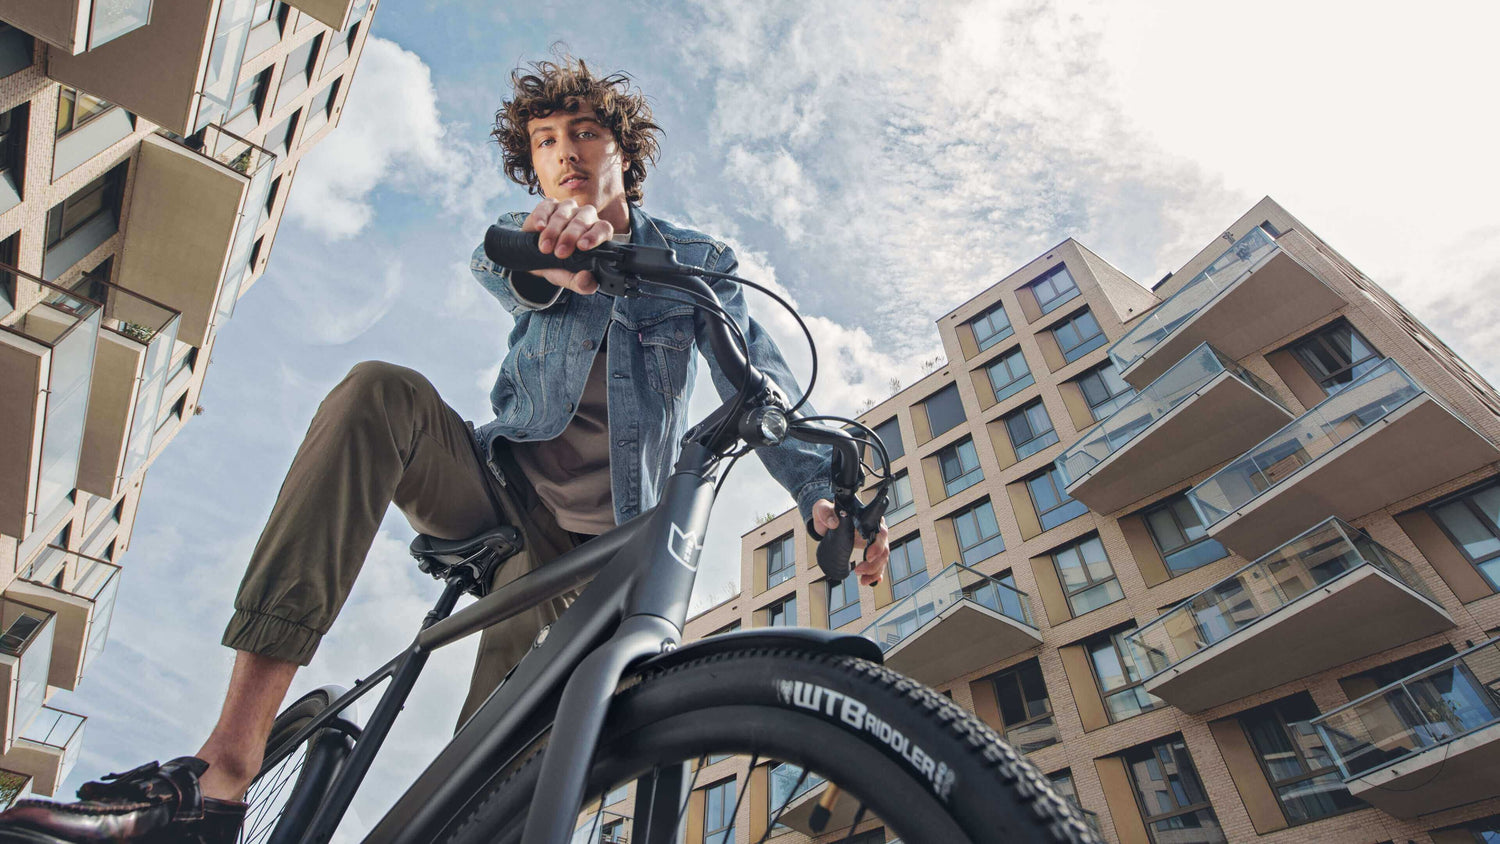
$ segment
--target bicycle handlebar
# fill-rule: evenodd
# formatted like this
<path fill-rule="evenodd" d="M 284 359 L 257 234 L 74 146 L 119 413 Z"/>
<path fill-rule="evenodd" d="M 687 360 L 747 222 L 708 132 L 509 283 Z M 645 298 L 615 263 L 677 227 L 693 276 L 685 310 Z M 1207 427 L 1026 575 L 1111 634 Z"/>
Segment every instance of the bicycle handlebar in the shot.
<path fill-rule="evenodd" d="M 678 263 L 672 249 L 608 242 L 561 259 L 539 251 L 539 233 L 491 225 L 484 238 L 485 255 L 494 263 L 513 271 L 529 272 L 547 269 L 594 272 L 600 293 L 622 297 L 653 295 L 639 287 L 642 281 L 687 292 L 723 312 L 712 289 L 699 275 L 704 271 Z M 886 477 L 872 502 L 863 505 L 855 494 L 863 478 L 857 442 L 845 431 L 805 421 L 799 413 L 788 414 L 787 434 L 803 441 L 833 446 L 834 504 L 840 516 L 840 525 L 820 539 L 816 558 L 823 574 L 836 583 L 848 576 L 856 526 L 867 541 L 873 539 L 886 509 L 889 466 L 885 465 Z M 763 392 L 772 382 L 751 364 L 724 322 L 709 320 L 709 340 L 722 371 L 732 383 L 743 384 L 740 399 Z"/>

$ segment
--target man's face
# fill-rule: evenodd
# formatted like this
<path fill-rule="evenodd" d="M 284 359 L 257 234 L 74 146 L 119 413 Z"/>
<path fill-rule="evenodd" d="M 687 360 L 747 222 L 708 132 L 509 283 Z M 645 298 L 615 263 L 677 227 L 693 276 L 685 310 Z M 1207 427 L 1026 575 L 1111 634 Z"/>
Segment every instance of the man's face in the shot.
<path fill-rule="evenodd" d="M 530 136 L 532 164 L 544 196 L 556 200 L 572 199 L 581 205 L 591 205 L 600 209 L 625 201 L 624 171 L 626 164 L 619 146 L 612 132 L 599 121 L 593 108 L 583 104 L 576 112 L 560 110 L 546 117 L 529 120 L 527 127 Z"/>

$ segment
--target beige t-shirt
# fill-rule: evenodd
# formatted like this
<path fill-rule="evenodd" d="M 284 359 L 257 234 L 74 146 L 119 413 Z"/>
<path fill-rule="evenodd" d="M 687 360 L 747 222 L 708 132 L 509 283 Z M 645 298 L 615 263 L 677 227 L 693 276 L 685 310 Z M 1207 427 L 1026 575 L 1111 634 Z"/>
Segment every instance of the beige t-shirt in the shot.
<path fill-rule="evenodd" d="M 553 513 L 560 527 L 571 532 L 595 535 L 604 533 L 616 526 L 613 506 L 609 455 L 610 445 L 608 417 L 606 333 L 595 355 L 573 418 L 558 437 L 544 441 L 518 441 L 511 444 L 513 455 L 540 498 Z M 611 238 L 618 242 L 629 242 L 630 234 L 626 232 Z"/>

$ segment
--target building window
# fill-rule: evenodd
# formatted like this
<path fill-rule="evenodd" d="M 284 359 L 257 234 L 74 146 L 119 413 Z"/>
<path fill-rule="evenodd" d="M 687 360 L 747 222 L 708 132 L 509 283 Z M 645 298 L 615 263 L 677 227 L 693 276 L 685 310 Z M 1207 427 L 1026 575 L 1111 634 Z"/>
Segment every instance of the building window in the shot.
<path fill-rule="evenodd" d="M 712 636 L 735 631 L 740 630 L 742 626 L 741 622 L 738 619 L 724 626 L 705 635 Z"/>
<path fill-rule="evenodd" d="M 276 105 L 277 109 L 305 91 L 308 87 L 312 78 L 312 72 L 316 64 L 323 36 L 320 34 L 291 51 L 286 58 Z"/>
<path fill-rule="evenodd" d="M 118 211 L 127 165 L 122 164 L 87 184 L 50 210 L 47 219 L 46 248 L 50 249 L 81 229 L 101 215 Z"/>
<path fill-rule="evenodd" d="M 360 29 L 360 22 L 354 22 L 345 32 L 340 34 L 330 45 L 328 54 L 325 58 L 323 71 L 325 75 L 342 64 L 352 52 Z"/>
<path fill-rule="evenodd" d="M 1338 320 L 1293 344 L 1291 350 L 1307 372 L 1319 385 L 1328 396 L 1335 394 L 1378 365 L 1384 358 L 1365 338 L 1346 321 Z"/>
<path fill-rule="evenodd" d="M 1078 378 L 1077 382 L 1095 421 L 1103 421 L 1135 396 L 1135 391 L 1119 374 L 1112 360 L 1093 368 Z"/>
<path fill-rule="evenodd" d="M 35 50 L 32 37 L 8 24 L 0 23 L 0 77 L 7 76 L 31 66 L 34 61 Z"/>
<path fill-rule="evenodd" d="M 892 593 L 895 599 L 906 597 L 928 582 L 929 577 L 919 536 L 914 534 L 909 538 L 898 543 L 892 543 L 890 555 L 890 573 Z"/>
<path fill-rule="evenodd" d="M 1004 544 L 991 501 L 986 498 L 954 514 L 951 518 L 957 538 L 963 562 L 972 565 L 997 554 L 1004 550 Z"/>
<path fill-rule="evenodd" d="M 1073 278 L 1064 265 L 1059 265 L 1044 276 L 1029 285 L 1042 314 L 1047 314 L 1066 302 L 1078 296 L 1080 292 Z"/>
<path fill-rule="evenodd" d="M 1013 668 L 1006 670 L 992 678 L 1006 740 L 1025 754 L 1055 744 L 1060 740 L 1039 662 L 1034 658 Z"/>
<path fill-rule="evenodd" d="M 629 789 L 629 784 L 628 782 L 607 794 L 603 799 L 601 805 L 604 806 L 609 806 L 622 801 L 628 797 Z"/>
<path fill-rule="evenodd" d="M 1098 534 L 1092 534 L 1062 547 L 1053 552 L 1052 556 L 1072 613 L 1075 617 L 1122 599 L 1124 595 Z"/>
<path fill-rule="evenodd" d="M 1179 492 L 1144 512 L 1143 519 L 1168 570 L 1174 575 L 1183 573 L 1228 556 L 1227 550 L 1216 540 L 1209 538 L 1196 510 L 1192 507 L 1185 492 Z"/>
<path fill-rule="evenodd" d="M 1035 383 L 1021 349 L 1017 348 L 1003 354 L 985 368 L 998 403 L 1025 388 Z"/>
<path fill-rule="evenodd" d="M 956 384 L 950 384 L 923 402 L 922 406 L 928 418 L 930 436 L 934 438 L 964 422 L 966 418 Z"/>
<path fill-rule="evenodd" d="M 625 819 L 616 819 L 602 824 L 600 828 L 600 844 L 628 844 L 628 838 L 625 828 Z"/>
<path fill-rule="evenodd" d="M 58 138 L 84 125 L 115 107 L 111 103 L 69 87 L 64 86 L 59 88 L 59 102 L 55 133 Z"/>
<path fill-rule="evenodd" d="M 327 119 L 332 117 L 333 105 L 337 97 L 342 81 L 341 76 L 328 86 L 312 103 L 311 108 L 313 112 L 321 112 Z"/>
<path fill-rule="evenodd" d="M 1074 781 L 1069 768 L 1047 775 L 1053 789 L 1070 802 L 1076 810 L 1080 812 L 1084 811 L 1078 798 Z"/>
<path fill-rule="evenodd" d="M 1022 459 L 1057 443 L 1059 439 L 1055 431 L 1041 399 L 1038 399 L 1003 417 L 1003 420 L 1017 459 Z"/>
<path fill-rule="evenodd" d="M 890 500 L 885 518 L 888 525 L 894 525 L 915 514 L 915 504 L 912 492 L 910 478 L 907 472 L 903 471 L 894 476 L 890 492 Z"/>
<path fill-rule="evenodd" d="M 1086 309 L 1062 321 L 1051 329 L 1065 361 L 1073 362 L 1089 352 L 1104 346 L 1108 340 L 1091 312 Z"/>
<path fill-rule="evenodd" d="M 781 815 L 793 801 L 820 785 L 826 780 L 814 773 L 808 772 L 804 775 L 804 769 L 791 763 L 778 762 L 769 765 L 767 771 L 768 781 L 767 822 Z M 770 834 L 788 831 L 790 828 L 777 824 Z"/>
<path fill-rule="evenodd" d="M 1320 714 L 1310 696 L 1303 693 L 1256 709 L 1239 717 L 1240 724 L 1254 749 L 1269 783 L 1276 794 L 1288 823 L 1298 824 L 1361 808 L 1365 805 L 1349 793 L 1333 760 L 1310 721 Z"/>
<path fill-rule="evenodd" d="M 1429 511 L 1468 561 L 1480 572 L 1491 588 L 1500 591 L 1500 481 L 1493 481 L 1428 506 Z"/>
<path fill-rule="evenodd" d="M 29 103 L 24 103 L 0 114 L 0 212 L 6 211 L 20 203 L 24 195 L 25 153 L 29 111 Z"/>
<path fill-rule="evenodd" d="M 893 461 L 904 456 L 904 448 L 898 421 L 895 417 L 872 428 L 885 446 L 889 459 Z"/>
<path fill-rule="evenodd" d="M 977 457 L 977 452 L 971 438 L 964 439 L 945 447 L 937 453 L 946 495 L 951 496 L 981 481 L 983 477 Z"/>
<path fill-rule="evenodd" d="M 776 540 L 766 547 L 766 588 L 770 588 L 792 578 L 795 573 L 795 552 L 792 533 Z"/>
<path fill-rule="evenodd" d="M 283 122 L 269 131 L 267 135 L 266 143 L 270 151 L 278 157 L 284 157 L 291 148 L 302 112 L 299 110 L 291 115 Z"/>
<path fill-rule="evenodd" d="M 1084 642 L 1095 676 L 1096 684 L 1100 691 L 1112 722 L 1117 722 L 1154 709 L 1162 702 L 1146 692 L 1141 684 L 1144 676 L 1125 638 L 1137 629 L 1131 625 L 1112 632 L 1102 633 Z"/>
<path fill-rule="evenodd" d="M 829 629 L 836 629 L 861 617 L 858 587 L 858 577 L 848 576 L 836 584 L 830 581 L 826 581 L 828 592 L 827 600 L 828 614 L 827 625 Z"/>
<path fill-rule="evenodd" d="M 1133 749 L 1123 755 L 1150 837 L 1158 844 L 1219 844 L 1227 841 L 1210 804 L 1181 736 L 1171 736 L 1149 745 Z"/>
<path fill-rule="evenodd" d="M 969 322 L 978 350 L 982 351 L 1013 335 L 1013 328 L 1002 304 L 997 303 Z"/>
<path fill-rule="evenodd" d="M 1029 478 L 1025 482 L 1042 530 L 1048 530 L 1087 513 L 1088 509 L 1083 503 L 1070 498 L 1065 492 L 1055 466 L 1049 466 L 1040 473 Z"/>
<path fill-rule="evenodd" d="M 250 25 L 252 28 L 276 19 L 284 24 L 286 9 L 282 0 L 258 0 L 252 13 Z"/>
<path fill-rule="evenodd" d="M 271 70 L 268 68 L 245 82 L 236 90 L 229 106 L 227 122 L 231 122 L 241 115 L 253 110 L 257 124 L 264 105 L 265 94 L 269 85 Z"/>
<path fill-rule="evenodd" d="M 797 626 L 796 594 L 792 594 L 781 600 L 768 606 L 765 611 L 767 615 L 767 621 L 766 626 L 772 627 L 781 626 Z"/>
<path fill-rule="evenodd" d="M 705 793 L 704 839 L 704 844 L 735 844 L 735 834 L 733 813 L 736 803 L 736 780 L 730 779 L 709 787 Z"/>

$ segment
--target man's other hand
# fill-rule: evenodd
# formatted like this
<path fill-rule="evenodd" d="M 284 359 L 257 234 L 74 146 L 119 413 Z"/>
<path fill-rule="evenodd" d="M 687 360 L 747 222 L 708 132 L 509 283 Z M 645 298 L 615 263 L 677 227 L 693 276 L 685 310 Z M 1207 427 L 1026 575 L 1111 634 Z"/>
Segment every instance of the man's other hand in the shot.
<path fill-rule="evenodd" d="M 861 585 L 872 586 L 880 582 L 884 575 L 889 562 L 890 551 L 887 525 L 882 518 L 879 530 L 873 543 L 868 543 L 856 528 L 854 533 L 855 549 L 862 548 L 866 549 L 861 562 L 854 566 L 853 571 L 859 575 Z M 820 499 L 813 505 L 812 516 L 815 527 L 825 536 L 837 528 L 841 520 L 833 502 L 826 499 Z"/>
<path fill-rule="evenodd" d="M 565 259 L 577 251 L 586 251 L 610 240 L 615 233 L 612 224 L 598 217 L 597 209 L 590 205 L 580 205 L 572 199 L 558 201 L 544 197 L 532 211 L 522 227 L 523 231 L 540 233 L 538 246 L 541 252 Z M 585 271 L 575 273 L 560 269 L 536 270 L 535 274 L 555 285 L 585 295 L 593 294 L 599 288 L 591 272 Z"/>

